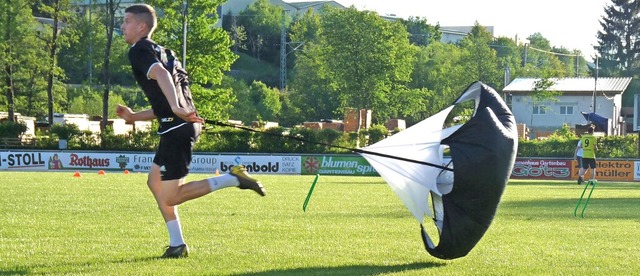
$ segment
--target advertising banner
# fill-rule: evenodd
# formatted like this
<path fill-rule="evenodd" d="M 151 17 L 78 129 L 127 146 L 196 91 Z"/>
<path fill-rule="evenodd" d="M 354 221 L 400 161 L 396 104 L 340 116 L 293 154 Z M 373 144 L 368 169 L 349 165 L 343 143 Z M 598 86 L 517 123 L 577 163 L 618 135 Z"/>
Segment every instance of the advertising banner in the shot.
<path fill-rule="evenodd" d="M 635 173 L 635 161 L 603 160 L 596 160 L 597 167 L 596 172 L 596 179 L 599 180 L 622 181 L 625 182 L 630 181 L 634 181 Z M 578 179 L 578 174 L 577 161 L 573 161 L 575 168 L 572 172 L 572 179 Z M 590 170 L 585 173 L 584 179 L 591 179 Z"/>
<path fill-rule="evenodd" d="M 51 153 L 51 157 L 47 165 L 47 170 L 122 170 L 129 169 L 127 166 L 131 157 L 126 154 L 100 153 L 96 152 L 56 152 Z"/>
<path fill-rule="evenodd" d="M 194 154 L 192 159 L 190 173 L 212 174 L 216 172 L 227 173 L 232 166 L 241 164 L 245 166 L 250 174 L 281 174 L 312 175 L 316 174 L 331 175 L 380 176 L 373 167 L 362 157 L 358 155 L 260 155 L 240 154 L 236 155 L 228 154 Z M 81 151 L 83 152 L 66 151 L 62 152 L 52 151 L 0 151 L 0 170 L 56 171 L 61 170 L 129 170 L 133 172 L 149 172 L 155 153 L 135 153 L 131 152 L 115 153 Z M 577 162 L 568 158 L 562 159 L 540 158 L 517 158 L 511 175 L 511 179 L 530 179 L 573 180 L 577 179 L 579 170 Z M 640 160 L 615 160 L 597 159 L 597 179 L 607 181 L 640 181 Z M 449 157 L 445 157 L 444 164 L 450 161 Z M 588 172 L 584 178 L 589 180 L 590 176 Z"/>
<path fill-rule="evenodd" d="M 564 180 L 577 179 L 579 170 L 578 164 L 576 160 L 564 159 L 517 159 L 514 166 L 511 177 L 513 179 L 547 179 Z M 640 179 L 640 167 L 636 165 L 637 161 L 615 160 L 597 160 L 596 179 L 600 180 L 617 181 L 632 181 Z M 588 171 L 585 176 L 585 180 L 591 178 Z"/>
<path fill-rule="evenodd" d="M 554 179 L 558 180 L 565 179 L 570 179 L 572 171 L 571 170 L 572 164 L 571 160 L 541 159 L 516 159 L 511 176 L 512 179 Z"/>
<path fill-rule="evenodd" d="M 317 174 L 328 175 L 349 175 L 372 176 L 377 176 L 379 175 L 371 165 L 361 156 L 334 156 L 324 155 L 322 156 L 302 156 L 302 175 L 309 175 Z"/>
<path fill-rule="evenodd" d="M 45 152 L 0 152 L 0 170 L 47 170 L 47 165 L 51 162 L 52 154 Z"/>
<path fill-rule="evenodd" d="M 243 164 L 246 167 L 248 172 L 254 174 L 301 174 L 300 156 L 265 156 L 243 155 L 215 155 L 193 154 L 190 170 L 191 173 L 215 173 L 216 169 L 220 173 L 225 173 L 229 171 L 232 166 Z M 126 166 L 137 172 L 149 172 L 155 154 L 129 154 L 127 157 L 129 162 Z"/>
<path fill-rule="evenodd" d="M 214 170 L 218 169 L 220 173 L 229 171 L 232 166 L 241 164 L 245 166 L 248 172 L 254 174 L 301 174 L 300 156 L 267 156 L 245 155 L 219 155 L 214 157 L 216 157 L 218 162 Z"/>
<path fill-rule="evenodd" d="M 129 170 L 135 172 L 148 172 L 153 162 L 154 153 L 112 153 L 90 152 L 50 152 L 26 151 L 24 152 L 0 152 L 0 170 L 49 170 L 53 171 L 60 170 Z M 228 172 L 232 166 L 241 164 L 245 166 L 250 173 L 257 174 L 301 174 L 301 156 L 296 156 L 220 155 L 193 154 L 190 170 L 191 173 L 213 173 L 217 171 L 221 173 Z"/>
<path fill-rule="evenodd" d="M 640 161 L 634 161 L 634 181 L 640 181 Z"/>

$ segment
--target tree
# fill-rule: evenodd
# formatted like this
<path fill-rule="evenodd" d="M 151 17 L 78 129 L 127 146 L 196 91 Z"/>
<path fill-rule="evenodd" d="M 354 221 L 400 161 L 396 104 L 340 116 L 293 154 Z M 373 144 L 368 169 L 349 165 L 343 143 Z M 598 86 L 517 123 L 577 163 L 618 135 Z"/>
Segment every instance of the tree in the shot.
<path fill-rule="evenodd" d="M 106 49 L 107 39 L 107 27 L 97 15 L 101 15 L 102 11 L 93 6 L 88 9 L 83 11 L 73 22 L 67 23 L 65 31 L 70 28 L 74 30 L 77 37 L 69 43 L 61 48 L 58 59 L 65 61 L 59 65 L 65 72 L 67 82 L 73 84 L 78 84 L 85 83 L 91 85 L 98 84 L 103 82 L 103 77 L 99 74 L 95 74 L 92 72 L 100 72 L 104 66 L 104 54 L 102 49 Z M 136 85 L 132 75 L 127 54 L 128 48 L 125 41 L 117 37 L 112 40 L 110 63 L 111 72 L 110 77 L 110 83 L 117 85 Z"/>
<path fill-rule="evenodd" d="M 40 5 L 40 10 L 43 14 L 51 17 L 53 21 L 51 31 L 51 36 L 46 39 L 46 42 L 49 53 L 48 52 L 49 66 L 47 72 L 47 88 L 48 110 L 48 122 L 53 123 L 54 101 L 54 78 L 62 72 L 57 69 L 57 57 L 60 46 L 66 44 L 68 36 L 60 36 L 60 32 L 62 28 L 61 24 L 65 22 L 69 22 L 73 15 L 71 11 L 71 4 L 70 0 L 50 0 L 49 5 L 43 4 Z"/>
<path fill-rule="evenodd" d="M 568 75 L 562 63 L 554 53 L 549 40 L 544 37 L 539 33 L 534 33 L 528 37 L 529 44 L 525 45 L 524 54 L 524 70 L 520 71 L 523 75 L 521 76 L 538 78 L 547 75 L 558 77 L 564 77 Z"/>
<path fill-rule="evenodd" d="M 407 30 L 409 34 L 409 39 L 412 44 L 421 46 L 425 46 L 436 41 L 440 41 L 442 36 L 439 24 L 434 26 L 427 23 L 427 19 L 425 18 L 411 16 L 406 20 L 400 18 L 400 22 L 404 25 Z"/>
<path fill-rule="evenodd" d="M 102 99 L 100 91 L 96 90 L 92 90 L 86 86 L 82 94 L 77 96 L 70 100 L 69 106 L 67 110 L 68 113 L 77 114 L 87 114 L 90 116 L 101 116 L 103 108 L 102 105 Z M 115 94 L 110 97 L 109 106 L 109 115 L 108 113 L 109 118 L 114 118 L 116 115 L 115 111 L 118 104 L 124 104 L 124 101 L 120 95 Z"/>
<path fill-rule="evenodd" d="M 340 107 L 340 101 L 337 93 L 332 84 L 326 62 L 323 57 L 323 49 L 314 42 L 305 42 L 304 51 L 297 54 L 297 61 L 294 67 L 294 71 L 289 87 L 288 102 L 298 110 L 300 110 L 299 116 L 290 117 L 289 121 L 296 121 L 300 123 L 306 120 L 317 121 L 324 119 L 334 118 L 334 115 L 338 115 Z"/>
<path fill-rule="evenodd" d="M 486 28 L 476 22 L 470 33 L 460 41 L 460 47 L 464 50 L 462 60 L 464 68 L 466 83 L 470 84 L 476 81 L 480 81 L 497 89 L 502 88 L 502 70 L 498 66 L 498 61 L 496 53 L 490 46 L 493 42 L 493 38 Z"/>
<path fill-rule="evenodd" d="M 280 114 L 281 107 L 280 96 L 278 89 L 270 88 L 260 81 L 256 81 L 251 84 L 250 89 L 250 98 L 258 113 L 256 117 L 257 119 L 269 121 L 275 121 Z"/>
<path fill-rule="evenodd" d="M 236 23 L 243 26 L 246 31 L 248 40 L 249 52 L 254 58 L 261 60 L 267 57 L 269 62 L 276 63 L 278 62 L 282 24 L 282 15 L 286 16 L 285 21 L 290 22 L 289 16 L 283 13 L 282 7 L 271 4 L 268 0 L 257 0 L 243 11 L 240 12 Z"/>
<path fill-rule="evenodd" d="M 283 108 L 287 110 L 284 114 L 289 124 L 301 123 L 306 120 L 318 121 L 322 119 L 326 119 L 333 118 L 339 109 L 340 103 L 336 93 L 332 87 L 328 74 L 327 64 L 322 57 L 323 53 L 322 48 L 318 45 L 322 20 L 322 16 L 310 10 L 292 24 L 290 37 L 292 41 L 303 43 L 299 51 L 294 52 L 296 59 L 288 88 L 289 92 L 285 97 Z"/>
<path fill-rule="evenodd" d="M 120 4 L 121 0 L 106 0 L 104 12 L 102 16 L 102 20 L 105 26 L 106 36 L 106 42 L 104 50 L 102 69 L 103 101 L 102 121 L 100 126 L 103 136 L 106 134 L 105 130 L 108 123 L 109 115 L 109 99 L 111 88 L 111 60 L 114 32 L 116 28 L 116 13 L 120 8 Z M 106 141 L 104 138 L 102 141 Z"/>
<path fill-rule="evenodd" d="M 554 85 L 555 85 L 555 81 L 547 76 L 535 81 L 534 84 L 533 90 L 530 95 L 531 102 L 532 106 L 530 125 L 533 125 L 533 119 L 535 114 L 534 110 L 538 110 L 538 113 L 545 114 L 547 107 L 541 104 L 545 102 L 557 100 L 556 96 L 561 95 L 561 92 L 549 89 Z"/>
<path fill-rule="evenodd" d="M 462 93 L 470 83 L 465 80 L 464 71 L 464 66 L 462 62 L 463 54 L 463 50 L 459 47 L 453 44 L 447 44 L 439 42 L 434 42 L 425 47 L 420 47 L 416 55 L 413 72 L 411 76 L 412 80 L 408 86 L 413 89 L 425 89 L 430 92 L 422 92 L 428 103 L 429 108 L 425 108 L 415 115 L 414 120 L 418 121 L 426 118 L 436 113 L 442 109 L 452 104 L 455 99 Z"/>
<path fill-rule="evenodd" d="M 147 1 L 164 15 L 158 20 L 158 27 L 153 37 L 157 43 L 175 51 L 180 56 L 181 49 L 187 48 L 185 66 L 189 74 L 192 92 L 196 106 L 201 115 L 208 119 L 223 119 L 228 118 L 231 105 L 236 101 L 232 91 L 228 89 L 211 89 L 215 85 L 220 84 L 223 77 L 224 72 L 230 70 L 230 66 L 238 57 L 230 51 L 232 44 L 228 33 L 221 28 L 213 28 L 217 21 L 216 11 L 218 6 L 222 4 L 224 0 L 190 0 L 184 1 L 162 0 Z M 187 31 L 187 47 L 183 46 L 184 23 L 183 19 L 186 20 Z"/>
<path fill-rule="evenodd" d="M 388 110 L 390 99 L 389 95 L 399 88 L 404 88 L 410 80 L 414 54 L 408 38 L 408 34 L 402 23 L 385 21 L 378 14 L 368 11 L 361 12 L 352 7 L 341 10 L 332 8 L 327 10 L 323 16 L 321 35 L 319 46 L 322 51 L 320 58 L 326 63 L 328 75 L 332 81 L 332 85 L 338 93 L 341 104 L 340 108 L 372 109 L 375 120 L 384 122 L 395 110 Z"/>
<path fill-rule="evenodd" d="M 598 45 L 596 49 L 599 55 L 600 70 L 599 73 L 602 76 L 635 76 L 639 73 L 637 68 L 640 63 L 639 57 L 640 51 L 640 17 L 637 16 L 640 12 L 640 2 L 636 1 L 622 0 L 611 0 L 612 4 L 605 7 L 605 15 L 601 18 L 600 23 L 602 30 L 597 33 Z"/>
<path fill-rule="evenodd" d="M 503 85 L 506 86 L 520 70 L 522 62 L 521 50 L 518 46 L 515 41 L 509 38 L 505 37 L 498 37 L 492 43 L 490 47 L 496 51 L 496 55 L 499 69 L 503 69 L 504 75 L 504 80 Z"/>
<path fill-rule="evenodd" d="M 0 44 L 0 62 L 2 65 L 2 87 L 5 92 L 9 117 L 9 121 L 14 121 L 14 114 L 16 106 L 15 99 L 16 95 L 15 78 L 17 67 L 21 63 L 20 46 L 30 36 L 36 37 L 33 28 L 35 21 L 31 14 L 30 6 L 32 1 L 28 0 L 9 0 L 7 1 L 0 1 L 0 22 L 2 29 L 3 40 Z"/>
<path fill-rule="evenodd" d="M 291 41 L 294 41 L 304 43 L 315 42 L 317 40 L 321 26 L 321 16 L 312 9 L 310 9 L 301 17 L 300 17 L 292 23 L 290 33 Z M 302 47 L 304 48 L 304 44 Z"/>

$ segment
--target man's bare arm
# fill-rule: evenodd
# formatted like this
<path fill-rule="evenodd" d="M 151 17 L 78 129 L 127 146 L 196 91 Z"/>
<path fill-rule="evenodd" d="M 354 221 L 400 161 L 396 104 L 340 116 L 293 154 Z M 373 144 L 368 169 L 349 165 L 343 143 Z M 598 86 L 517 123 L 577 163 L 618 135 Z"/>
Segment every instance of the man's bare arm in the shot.
<path fill-rule="evenodd" d="M 159 64 L 152 65 L 152 66 L 148 77 L 157 81 L 171 108 L 173 113 L 188 122 L 195 122 L 202 123 L 205 121 L 201 118 L 197 117 L 194 110 L 188 110 L 184 108 L 178 106 L 178 101 L 176 92 L 171 75 L 169 73 L 164 67 Z"/>
<path fill-rule="evenodd" d="M 137 112 L 133 112 L 129 107 L 121 105 L 116 106 L 116 114 L 121 118 L 128 122 L 139 121 L 145 121 L 155 119 L 156 117 L 152 109 L 149 109 Z"/>

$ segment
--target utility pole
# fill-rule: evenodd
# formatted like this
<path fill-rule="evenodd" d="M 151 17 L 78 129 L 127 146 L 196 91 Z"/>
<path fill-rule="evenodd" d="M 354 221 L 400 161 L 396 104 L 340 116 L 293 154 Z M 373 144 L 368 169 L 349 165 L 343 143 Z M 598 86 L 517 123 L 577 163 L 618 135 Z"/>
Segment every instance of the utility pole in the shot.
<path fill-rule="evenodd" d="M 285 24 L 286 19 L 285 17 L 287 10 L 282 10 L 281 32 L 280 51 L 280 90 L 283 92 L 286 86 L 286 68 L 287 64 L 286 59 L 286 33 Z"/>
<path fill-rule="evenodd" d="M 187 12 L 187 0 L 183 0 L 182 6 L 183 24 L 183 33 L 182 54 L 182 66 L 186 71 L 186 61 L 187 41 Z"/>
<path fill-rule="evenodd" d="M 526 42 L 524 45 L 524 56 L 523 67 L 526 66 L 527 62 L 527 53 L 528 55 L 527 51 L 528 45 Z"/>
<path fill-rule="evenodd" d="M 593 103 L 593 112 L 595 115 L 596 111 L 596 107 L 597 87 L 598 78 L 599 70 L 599 64 L 598 57 L 596 54 L 595 61 L 595 79 L 594 84 Z"/>
<path fill-rule="evenodd" d="M 93 38 L 92 27 L 92 8 L 93 4 L 90 0 L 89 3 L 89 35 L 88 62 L 88 67 L 89 77 L 88 82 L 91 87 L 92 81 L 92 73 L 93 69 L 92 58 L 92 47 L 93 41 L 92 36 Z"/>

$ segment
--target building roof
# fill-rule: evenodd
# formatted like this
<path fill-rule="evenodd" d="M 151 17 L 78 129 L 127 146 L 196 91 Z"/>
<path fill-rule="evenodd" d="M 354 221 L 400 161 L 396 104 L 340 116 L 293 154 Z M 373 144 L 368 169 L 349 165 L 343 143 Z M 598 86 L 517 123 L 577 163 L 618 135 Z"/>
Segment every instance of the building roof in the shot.
<path fill-rule="evenodd" d="M 612 92 L 622 94 L 631 82 L 632 77 L 621 77 L 617 78 L 598 78 L 597 81 L 593 78 L 551 78 L 556 83 L 548 89 L 561 92 L 573 92 L 578 93 L 583 92 L 587 92 L 591 93 L 595 90 L 605 92 Z M 537 78 L 516 78 L 501 91 L 506 92 L 519 93 L 533 91 L 534 83 L 541 79 Z"/>
<path fill-rule="evenodd" d="M 340 6 L 344 8 L 342 5 L 334 1 L 328 1 L 324 0 L 326 1 L 317 1 L 297 2 L 285 2 L 288 4 L 298 9 L 303 9 L 316 6 L 327 4 L 331 2 Z"/>
<path fill-rule="evenodd" d="M 465 35 L 469 33 L 470 33 L 474 26 L 440 26 L 440 31 L 444 33 L 448 33 Z M 493 37 L 494 34 L 494 26 L 483 26 Z"/>

